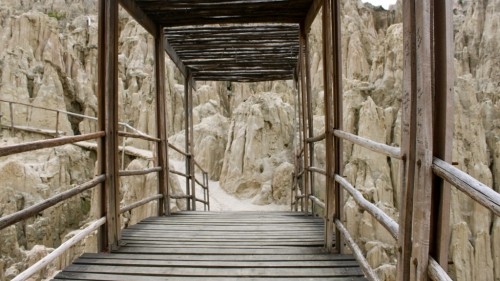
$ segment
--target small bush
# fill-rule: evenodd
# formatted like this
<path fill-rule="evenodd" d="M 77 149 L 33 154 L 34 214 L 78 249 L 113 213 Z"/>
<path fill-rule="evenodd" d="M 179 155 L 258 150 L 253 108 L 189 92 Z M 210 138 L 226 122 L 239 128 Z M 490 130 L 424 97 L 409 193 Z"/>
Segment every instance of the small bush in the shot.
<path fill-rule="evenodd" d="M 64 12 L 54 11 L 49 11 L 48 14 L 48 16 L 54 18 L 58 20 L 58 21 L 63 19 L 67 16 L 66 15 Z"/>

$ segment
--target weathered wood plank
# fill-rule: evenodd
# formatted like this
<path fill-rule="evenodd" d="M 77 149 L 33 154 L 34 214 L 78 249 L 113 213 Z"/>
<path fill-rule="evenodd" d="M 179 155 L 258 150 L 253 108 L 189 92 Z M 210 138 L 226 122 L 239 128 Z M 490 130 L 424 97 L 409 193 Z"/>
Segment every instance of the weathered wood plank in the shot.
<path fill-rule="evenodd" d="M 149 218 L 136 225 L 124 230 L 120 249 L 111 253 L 85 254 L 57 276 L 55 280 L 215 280 L 251 280 L 256 278 L 260 281 L 265 280 L 326 280 L 366 280 L 352 255 L 336 255 L 328 254 L 323 246 L 323 224 L 321 219 L 285 212 L 200 213 L 196 212 L 181 212 L 168 217 L 159 217 Z M 218 228 L 217 232 L 209 231 L 213 227 Z M 155 230 L 143 230 L 152 226 Z M 212 223 L 220 224 L 212 227 Z M 244 221 L 238 223 L 238 218 Z"/>
<path fill-rule="evenodd" d="M 139 260 L 131 259 L 110 259 L 88 258 L 86 259 L 79 259 L 73 264 L 100 265 L 133 266 L 164 267 L 206 267 L 229 268 L 297 268 L 312 267 L 319 268 L 326 267 L 330 268 L 347 267 L 357 267 L 359 266 L 357 262 L 353 260 L 347 261 L 333 261 L 329 260 L 317 261 L 256 261 L 252 262 L 244 261 L 194 261 L 190 260 L 186 261 Z"/>
<path fill-rule="evenodd" d="M 220 277 L 236 276 L 257 277 L 292 277 L 296 276 L 303 277 L 324 277 L 349 276 L 361 276 L 363 275 L 360 269 L 351 267 L 343 268 L 302 268 L 300 269 L 294 268 L 225 268 L 221 269 L 217 268 L 193 268 L 171 267 L 167 268 L 159 267 L 121 266 L 84 265 L 74 264 L 69 266 L 64 270 L 67 272 L 94 272 L 107 273 L 128 274 L 154 276 L 196 276 L 201 277 L 205 276 Z"/>
<path fill-rule="evenodd" d="M 114 281 L 167 281 L 165 280 L 174 281 L 178 280 L 182 281 L 234 281 L 235 277 L 183 277 L 179 276 L 171 277 L 146 276 L 117 274 L 109 275 L 111 274 L 91 273 L 67 272 L 61 272 L 55 280 L 91 280 Z M 366 279 L 362 277 L 340 277 L 316 278 L 312 279 L 308 277 L 297 277 L 275 278 L 263 278 L 241 277 L 236 280 L 247 281 L 267 281 L 271 280 L 276 281 L 287 281 L 291 280 L 296 281 L 308 281 L 312 280 L 319 281 L 366 281 Z"/>
<path fill-rule="evenodd" d="M 142 260 L 149 260 L 154 261 L 154 260 L 177 261 L 245 261 L 249 262 L 268 261 L 312 261 L 319 260 L 342 261 L 352 261 L 356 259 L 351 255 L 320 254 L 287 255 L 280 254 L 260 255 L 248 254 L 250 255 L 240 255 L 236 254 L 228 255 L 193 255 L 195 256 L 172 254 L 131 254 L 115 252 L 116 253 L 85 253 L 79 258 L 82 259 L 90 258 L 109 259 Z"/>

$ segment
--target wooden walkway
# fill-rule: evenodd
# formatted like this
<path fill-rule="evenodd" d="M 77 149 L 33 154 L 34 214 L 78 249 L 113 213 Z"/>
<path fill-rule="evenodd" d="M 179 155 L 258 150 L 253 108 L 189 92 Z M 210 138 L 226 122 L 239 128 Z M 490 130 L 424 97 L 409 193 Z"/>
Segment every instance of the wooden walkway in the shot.
<path fill-rule="evenodd" d="M 237 212 L 229 213 L 203 212 L 181 212 L 168 217 L 155 217 L 149 218 L 123 231 L 122 245 L 118 251 L 112 253 L 92 254 L 85 254 L 56 276 L 54 280 L 120 280 L 124 281 L 151 280 L 261 280 L 346 280 L 357 281 L 366 280 L 352 256 L 327 254 L 323 247 L 323 219 L 305 217 L 299 213 L 281 212 Z"/>

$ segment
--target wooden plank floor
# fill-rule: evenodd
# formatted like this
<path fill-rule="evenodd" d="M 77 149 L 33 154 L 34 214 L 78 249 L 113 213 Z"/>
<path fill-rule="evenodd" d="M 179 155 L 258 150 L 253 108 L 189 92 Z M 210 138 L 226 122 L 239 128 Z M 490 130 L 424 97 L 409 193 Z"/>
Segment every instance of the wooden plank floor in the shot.
<path fill-rule="evenodd" d="M 181 212 L 168 217 L 155 217 L 149 218 L 123 231 L 123 244 L 117 252 L 98 254 L 85 254 L 56 276 L 54 280 L 154 280 L 312 280 L 357 281 L 366 280 L 353 256 L 327 254 L 323 247 L 323 220 L 288 212 L 238 212 L 228 213 L 206 212 Z"/>

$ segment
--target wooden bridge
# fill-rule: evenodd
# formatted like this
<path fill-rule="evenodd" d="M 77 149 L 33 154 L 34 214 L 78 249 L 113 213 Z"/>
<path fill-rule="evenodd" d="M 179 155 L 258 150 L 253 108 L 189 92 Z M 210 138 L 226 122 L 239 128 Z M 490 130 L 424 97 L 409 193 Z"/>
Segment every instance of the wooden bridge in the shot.
<path fill-rule="evenodd" d="M 451 145 L 453 122 L 453 45 L 452 0 L 403 0 L 404 38 L 404 90 L 402 94 L 401 146 L 393 147 L 343 131 L 341 31 L 340 0 L 229 0 L 225 1 L 199 0 L 99 0 L 99 62 L 97 131 L 75 136 L 59 136 L 57 122 L 55 128 L 57 138 L 0 147 L 0 157 L 45 148 L 97 139 L 98 169 L 94 179 L 18 212 L 0 217 L 0 229 L 6 228 L 86 190 L 96 187 L 102 195 L 100 217 L 48 255 L 17 276 L 14 280 L 25 280 L 91 233 L 98 231 L 99 254 L 85 254 L 54 278 L 58 280 L 260 280 L 270 279 L 339 280 L 379 280 L 347 227 L 343 209 L 345 195 L 352 197 L 359 206 L 373 216 L 397 241 L 397 281 L 451 280 L 447 273 L 449 236 L 450 184 L 500 216 L 500 196 L 492 189 L 451 165 Z M 186 199 L 189 211 L 196 211 L 198 201 L 209 205 L 209 196 L 196 198 L 196 184 L 208 189 L 206 177 L 201 181 L 196 179 L 193 146 L 192 90 L 196 81 L 221 81 L 252 82 L 293 79 L 299 96 L 301 143 L 297 148 L 296 183 L 293 187 L 293 209 L 298 213 L 210 213 L 186 212 L 170 214 L 170 198 Z M 155 38 L 156 117 L 157 129 L 156 137 L 122 130 L 118 117 L 118 8 L 120 4 Z M 343 175 L 342 147 L 344 140 L 400 161 L 400 184 L 402 191 L 397 221 L 365 198 Z M 165 82 L 165 52 L 173 60 L 185 78 L 185 149 L 181 150 L 167 144 Z M 325 133 L 313 136 L 311 81 L 308 34 L 318 11 L 322 10 L 322 26 Z M 156 145 L 155 167 L 137 172 L 120 169 L 120 137 L 147 139 Z M 120 177 L 145 174 L 158 173 L 158 193 L 127 206 L 119 206 Z M 168 148 L 184 154 L 186 161 L 186 196 L 173 196 L 167 187 L 168 172 L 181 174 L 168 169 Z M 120 214 L 153 201 L 158 201 L 158 216 L 121 230 Z M 326 141 L 325 168 L 314 166 L 314 142 Z M 325 176 L 326 186 L 314 186 L 314 176 Z M 324 190 L 325 198 L 313 196 L 320 187 Z M 321 220 L 310 215 L 323 208 Z M 11 107 L 10 128 L 16 130 Z"/>
<path fill-rule="evenodd" d="M 355 259 L 349 255 L 329 255 L 323 247 L 323 219 L 306 217 L 300 214 L 288 212 L 250 212 L 220 213 L 182 212 L 166 217 L 156 217 L 147 219 L 136 225 L 124 230 L 120 249 L 109 254 L 85 254 L 56 276 L 54 280 L 215 280 L 349 280 L 356 281 L 366 280 Z"/>

